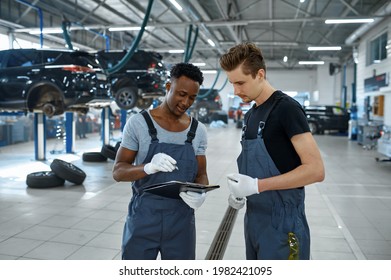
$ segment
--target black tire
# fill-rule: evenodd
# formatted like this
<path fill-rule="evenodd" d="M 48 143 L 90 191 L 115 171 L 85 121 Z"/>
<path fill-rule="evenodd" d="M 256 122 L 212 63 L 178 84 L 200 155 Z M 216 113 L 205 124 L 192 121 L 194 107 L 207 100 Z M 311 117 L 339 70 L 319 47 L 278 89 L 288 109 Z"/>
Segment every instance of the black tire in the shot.
<path fill-rule="evenodd" d="M 138 99 L 138 92 L 137 94 L 138 89 L 135 87 L 125 87 L 120 89 L 116 92 L 115 99 L 116 104 L 122 109 L 127 110 L 134 108 L 136 106 Z"/>
<path fill-rule="evenodd" d="M 54 159 L 50 166 L 50 167 L 55 174 L 59 177 L 63 179 L 71 182 L 77 185 L 79 185 L 83 183 L 86 177 L 86 173 L 78 167 L 71 163 L 58 159 Z"/>
<path fill-rule="evenodd" d="M 101 154 L 107 158 L 114 160 L 115 160 L 116 155 L 116 151 L 114 146 L 108 145 L 103 145 L 101 149 Z"/>
<path fill-rule="evenodd" d="M 82 160 L 88 162 L 102 162 L 107 161 L 107 157 L 105 157 L 102 153 L 98 152 L 84 152 L 82 156 Z"/>
<path fill-rule="evenodd" d="M 33 188 L 49 188 L 56 187 L 64 185 L 65 181 L 65 180 L 59 177 L 52 171 L 41 171 L 37 172 L 34 172 L 27 175 L 26 179 L 26 183 L 28 187 Z"/>
<path fill-rule="evenodd" d="M 198 120 L 203 123 L 208 123 L 210 122 L 209 117 L 209 108 L 207 106 L 203 105 L 201 105 L 201 106 L 197 108 L 197 120 Z"/>

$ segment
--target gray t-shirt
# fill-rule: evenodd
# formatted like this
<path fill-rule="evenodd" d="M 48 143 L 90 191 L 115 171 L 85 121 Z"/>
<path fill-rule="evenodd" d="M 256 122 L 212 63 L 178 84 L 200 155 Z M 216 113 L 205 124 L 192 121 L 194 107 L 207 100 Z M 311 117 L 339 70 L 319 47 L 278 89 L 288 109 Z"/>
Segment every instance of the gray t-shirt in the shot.
<path fill-rule="evenodd" d="M 135 165 L 142 164 L 148 152 L 151 141 L 151 138 L 149 134 L 147 124 L 142 114 L 138 113 L 130 117 L 126 123 L 123 132 L 121 146 L 130 150 L 138 151 L 135 161 Z M 154 125 L 157 131 L 157 137 L 160 143 L 184 144 L 187 138 L 187 134 L 190 128 L 190 124 L 184 131 L 178 132 L 173 132 L 166 130 L 159 126 L 151 116 Z M 196 135 L 192 142 L 193 147 L 196 155 L 205 155 L 207 144 L 207 134 L 205 125 L 198 121 L 198 126 L 196 131 Z"/>

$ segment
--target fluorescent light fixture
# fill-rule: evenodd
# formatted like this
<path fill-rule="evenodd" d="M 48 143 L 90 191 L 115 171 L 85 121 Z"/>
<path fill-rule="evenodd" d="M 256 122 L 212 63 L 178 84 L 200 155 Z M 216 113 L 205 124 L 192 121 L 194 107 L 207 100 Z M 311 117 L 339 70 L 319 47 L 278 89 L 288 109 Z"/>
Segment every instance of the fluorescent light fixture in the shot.
<path fill-rule="evenodd" d="M 213 47 L 215 47 L 215 43 L 210 39 L 207 40 L 209 44 Z"/>
<path fill-rule="evenodd" d="M 207 74 L 217 74 L 217 70 L 202 70 L 202 73 Z"/>
<path fill-rule="evenodd" d="M 202 66 L 206 66 L 206 63 L 202 62 L 193 62 L 195 63 L 191 63 L 195 66 L 202 67 Z"/>
<path fill-rule="evenodd" d="M 302 65 L 322 65 L 326 62 L 322 61 L 299 61 L 299 64 Z"/>
<path fill-rule="evenodd" d="M 63 33 L 63 30 L 60 28 L 44 28 L 42 31 L 43 34 L 54 34 Z M 39 34 L 41 33 L 40 29 L 35 29 L 28 32 L 30 34 Z"/>
<path fill-rule="evenodd" d="M 141 30 L 141 27 L 133 26 L 119 26 L 117 27 L 109 27 L 108 30 L 113 32 L 114 31 L 137 31 Z"/>
<path fill-rule="evenodd" d="M 341 46 L 310 46 L 309 48 L 308 46 L 308 51 L 338 51 L 342 49 Z"/>
<path fill-rule="evenodd" d="M 169 0 L 173 6 L 175 6 L 176 9 L 180 11 L 182 11 L 183 8 L 174 0 Z"/>
<path fill-rule="evenodd" d="M 329 19 L 325 20 L 325 23 L 328 24 L 335 24 L 352 23 L 370 23 L 374 22 L 374 19 L 372 18 L 364 18 L 360 19 L 358 18 L 356 19 Z"/>
<path fill-rule="evenodd" d="M 176 50 L 175 49 L 167 51 L 170 53 L 184 53 L 184 50 L 182 49 L 178 49 Z"/>

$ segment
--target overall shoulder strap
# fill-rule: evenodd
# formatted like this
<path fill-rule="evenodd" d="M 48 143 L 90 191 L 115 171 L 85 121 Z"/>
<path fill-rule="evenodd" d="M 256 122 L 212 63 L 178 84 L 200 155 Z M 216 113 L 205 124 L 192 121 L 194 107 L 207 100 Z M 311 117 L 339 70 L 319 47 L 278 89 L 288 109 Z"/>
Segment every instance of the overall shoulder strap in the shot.
<path fill-rule="evenodd" d="M 149 135 L 150 135 L 152 139 L 151 140 L 152 142 L 159 141 L 157 137 L 157 131 L 148 112 L 145 110 L 143 110 L 139 113 L 141 113 L 145 120 L 148 126 Z"/>
<path fill-rule="evenodd" d="M 191 144 L 193 139 L 195 138 L 196 132 L 198 126 L 198 122 L 195 118 L 191 117 L 192 121 L 190 129 L 187 135 L 187 139 L 188 140 L 184 141 Z"/>
<path fill-rule="evenodd" d="M 277 94 L 274 98 L 272 103 L 271 106 L 266 109 L 264 115 L 263 115 L 258 127 L 258 136 L 262 137 L 262 134 L 267 120 L 270 114 L 276 106 L 278 103 L 283 97 L 283 93 L 279 91 L 279 92 L 275 93 Z"/>
<path fill-rule="evenodd" d="M 262 137 L 262 133 L 265 126 L 267 120 L 270 114 L 276 106 L 280 100 L 284 97 L 284 94 L 280 91 L 279 91 L 274 94 L 276 95 L 272 97 L 273 99 L 271 106 L 267 107 L 264 111 L 260 121 L 259 120 L 258 130 L 257 135 L 258 133 L 258 137 Z M 245 122 L 245 124 L 242 129 L 242 139 L 244 138 L 245 132 L 247 128 L 247 124 L 250 114 L 251 116 L 252 110 L 250 110 L 245 116 L 244 124 Z"/>

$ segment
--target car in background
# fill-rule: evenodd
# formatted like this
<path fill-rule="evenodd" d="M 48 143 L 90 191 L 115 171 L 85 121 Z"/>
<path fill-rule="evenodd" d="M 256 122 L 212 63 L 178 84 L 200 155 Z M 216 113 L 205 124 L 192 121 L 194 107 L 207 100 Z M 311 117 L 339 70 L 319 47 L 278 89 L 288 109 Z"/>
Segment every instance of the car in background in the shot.
<path fill-rule="evenodd" d="M 49 117 L 62 114 L 66 111 L 73 111 L 82 113 L 86 113 L 90 107 L 98 107 L 107 106 L 112 100 L 106 79 L 107 78 L 99 64 L 95 61 L 95 57 L 86 52 L 67 50 L 37 49 L 11 49 L 0 51 L 0 111 L 5 111 L 42 112 Z"/>
<path fill-rule="evenodd" d="M 251 102 L 241 102 L 238 107 L 234 113 L 234 122 L 236 123 L 236 127 L 238 128 L 242 128 L 245 114 L 251 109 L 253 103 Z"/>
<path fill-rule="evenodd" d="M 189 109 L 189 113 L 201 122 L 204 123 L 210 123 L 216 115 L 221 113 L 222 107 L 222 102 L 221 97 L 217 89 L 203 88 L 200 89 L 195 101 Z"/>
<path fill-rule="evenodd" d="M 336 131 L 344 133 L 347 132 L 349 127 L 350 113 L 348 110 L 338 106 L 334 106 L 330 105 L 324 106 L 305 106 L 304 110 L 306 114 L 308 123 L 312 134 L 324 134 L 325 131 Z"/>
<path fill-rule="evenodd" d="M 110 89 L 114 97 L 117 104 L 120 109 L 129 110 L 136 107 L 140 109 L 146 109 L 152 105 L 154 99 L 162 97 L 166 94 L 165 85 L 168 79 L 167 70 L 160 54 L 155 52 L 136 50 L 126 63 L 120 62 L 128 52 L 125 50 L 112 50 L 108 51 L 98 51 L 95 55 L 106 71 L 120 63 L 125 64 L 117 71 L 112 73 L 108 73 L 108 81 L 110 85 Z"/>

